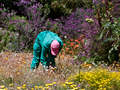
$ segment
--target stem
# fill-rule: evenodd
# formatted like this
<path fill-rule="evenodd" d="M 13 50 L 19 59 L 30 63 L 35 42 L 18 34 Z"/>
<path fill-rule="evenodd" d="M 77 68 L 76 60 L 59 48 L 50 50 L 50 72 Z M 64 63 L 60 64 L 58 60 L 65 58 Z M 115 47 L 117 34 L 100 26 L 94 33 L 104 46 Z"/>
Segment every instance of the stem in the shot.
<path fill-rule="evenodd" d="M 79 68 L 79 83 L 80 81 L 80 69 L 81 65 Z"/>

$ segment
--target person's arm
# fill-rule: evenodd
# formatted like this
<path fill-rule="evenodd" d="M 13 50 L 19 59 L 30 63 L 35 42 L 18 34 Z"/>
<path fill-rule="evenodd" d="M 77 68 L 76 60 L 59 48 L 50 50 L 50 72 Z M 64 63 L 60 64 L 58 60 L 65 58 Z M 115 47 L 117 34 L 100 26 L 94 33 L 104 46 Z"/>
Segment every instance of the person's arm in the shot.
<path fill-rule="evenodd" d="M 47 51 L 47 47 L 46 49 L 43 45 L 41 52 L 40 63 L 41 61 L 42 66 L 45 66 L 46 68 L 47 59 L 46 61 L 47 57 L 46 59 Z"/>

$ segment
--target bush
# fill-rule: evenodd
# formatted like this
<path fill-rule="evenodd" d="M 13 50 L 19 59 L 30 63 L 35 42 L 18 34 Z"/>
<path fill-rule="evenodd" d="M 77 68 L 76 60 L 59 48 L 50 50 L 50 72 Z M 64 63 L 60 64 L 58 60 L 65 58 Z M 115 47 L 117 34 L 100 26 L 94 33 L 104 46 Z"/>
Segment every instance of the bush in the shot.
<path fill-rule="evenodd" d="M 32 1 L 34 0 L 29 1 L 25 0 L 23 0 L 17 3 L 16 4 L 20 7 L 23 12 L 24 15 L 27 16 L 28 22 L 32 25 L 33 33 L 33 37 L 36 38 L 38 34 L 42 31 L 44 31 L 43 27 L 45 26 L 45 21 L 47 17 L 47 15 L 48 15 L 50 11 L 49 12 L 49 8 L 46 7 L 45 9 L 42 4 L 38 3 L 36 3 L 36 0 Z"/>
<path fill-rule="evenodd" d="M 119 10 L 120 6 L 120 0 L 112 0 L 112 3 L 110 3 L 114 5 L 113 6 L 111 9 L 113 9 L 113 16 L 117 18 L 120 16 L 120 13 L 117 12 L 120 12 L 120 8 Z"/>
<path fill-rule="evenodd" d="M 10 32 L 6 30 L 3 30 L 1 27 L 0 30 L 0 53 L 2 50 L 6 50 L 6 45 L 9 43 L 10 39 Z"/>
<path fill-rule="evenodd" d="M 93 0 L 83 0 L 84 4 L 84 8 L 88 9 L 86 8 L 92 8 L 93 4 Z"/>
<path fill-rule="evenodd" d="M 62 36 L 63 34 L 63 37 L 66 36 L 70 39 L 71 37 L 71 39 L 78 38 L 81 33 L 82 28 L 83 28 L 81 24 L 84 22 L 87 16 L 90 17 L 94 16 L 93 15 L 93 11 L 91 9 L 85 10 L 82 8 L 79 9 L 79 7 L 76 11 L 72 12 L 70 16 L 68 18 L 67 16 L 65 20 L 65 18 L 61 18 L 62 22 L 62 24 L 60 28 L 60 32 Z"/>
<path fill-rule="evenodd" d="M 14 33 L 18 34 L 18 36 L 14 38 L 12 38 L 11 42 L 12 46 L 11 44 L 12 50 L 17 51 L 28 50 L 32 50 L 33 43 L 34 39 L 33 35 L 33 31 L 32 27 L 29 23 L 24 17 L 14 16 L 13 16 L 10 21 L 10 24 L 9 22 L 6 28 L 11 31 L 16 32 Z"/>
<path fill-rule="evenodd" d="M 120 76 L 118 72 L 111 72 L 106 69 L 93 69 L 90 71 L 88 71 L 84 72 L 86 71 L 81 71 L 81 72 L 75 75 L 69 77 L 68 80 L 69 81 L 75 81 L 78 85 L 79 83 L 80 87 L 86 87 L 86 90 L 102 90 L 100 89 L 105 90 L 116 90 L 120 89 L 119 84 L 120 86 L 119 81 L 120 83 Z"/>
<path fill-rule="evenodd" d="M 109 62 L 109 63 L 113 63 L 114 61 L 118 61 L 119 59 L 119 54 L 120 50 L 119 52 L 120 44 L 120 35 L 119 37 L 120 33 L 120 25 L 119 21 L 120 23 L 120 18 L 114 18 L 113 21 L 110 22 L 110 20 L 109 22 L 107 17 L 103 22 L 102 24 L 104 29 L 101 33 L 100 38 L 101 39 L 102 39 L 101 45 L 102 49 L 101 47 L 101 51 L 102 51 L 104 55 L 103 58 L 105 55 L 107 60 L 108 58 Z M 105 45 L 107 45 L 107 47 L 103 47 Z M 105 51 L 107 53 L 104 54 Z"/>
<path fill-rule="evenodd" d="M 19 9 L 15 4 L 14 6 L 14 2 L 18 2 L 20 0 L 1 0 L 0 4 L 1 3 L 5 5 L 3 6 L 10 11 L 10 12 L 14 10 L 15 12 L 16 10 L 18 14 L 19 13 Z"/>
<path fill-rule="evenodd" d="M 95 56 L 95 52 L 98 50 L 99 42 L 98 40 L 97 42 L 97 38 L 99 34 L 99 30 L 100 30 L 99 24 L 97 20 L 94 16 L 93 10 L 91 9 L 87 9 L 85 10 L 81 8 L 79 9 L 78 9 L 69 16 L 66 20 L 63 17 L 63 22 L 61 26 L 60 27 L 60 32 L 63 40 L 64 42 L 64 37 L 66 36 L 67 38 L 65 40 L 68 38 L 69 39 L 76 39 L 80 40 L 84 39 L 83 43 L 80 44 L 80 47 L 83 49 L 79 51 L 78 59 L 81 60 L 80 58 L 83 58 L 84 56 L 88 58 L 88 57 L 92 56 L 90 57 L 94 57 Z"/>
<path fill-rule="evenodd" d="M 99 38 L 98 40 L 102 43 L 99 43 L 99 52 L 96 53 L 97 60 L 101 60 L 99 61 L 103 60 L 107 62 L 111 63 L 115 61 L 118 61 L 119 57 L 119 42 L 118 38 L 119 40 L 119 34 L 118 36 L 119 32 L 119 21 L 118 17 L 117 19 L 113 18 L 115 17 L 115 14 L 112 12 L 115 12 L 113 8 L 113 4 L 112 2 L 104 1 L 103 1 L 99 3 L 99 1 L 93 3 L 95 4 L 94 6 L 96 7 L 94 7 L 96 15 L 96 16 L 101 27 L 100 36 L 99 34 Z"/>
<path fill-rule="evenodd" d="M 12 11 L 11 12 L 3 6 L 5 5 L 3 4 L 1 4 L 0 11 L 0 26 L 4 28 L 5 28 L 6 23 L 8 22 L 11 17 L 12 16 L 16 14 L 16 12 Z"/>

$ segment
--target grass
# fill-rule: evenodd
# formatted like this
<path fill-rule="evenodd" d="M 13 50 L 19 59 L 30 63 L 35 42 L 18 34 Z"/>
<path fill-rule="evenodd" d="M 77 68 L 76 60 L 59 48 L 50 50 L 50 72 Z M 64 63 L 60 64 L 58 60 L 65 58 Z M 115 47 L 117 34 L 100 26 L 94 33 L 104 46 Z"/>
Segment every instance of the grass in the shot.
<path fill-rule="evenodd" d="M 48 72 L 44 72 L 40 63 L 38 70 L 33 73 L 30 72 L 30 67 L 33 56 L 32 53 L 19 53 L 5 52 L 1 52 L 0 55 L 1 60 L 0 67 L 0 85 L 5 87 L 8 88 L 10 84 L 12 84 L 14 89 L 17 89 L 17 87 L 22 87 L 22 85 L 26 84 L 26 88 L 28 88 L 30 90 L 32 88 L 36 88 L 33 86 L 39 86 L 46 87 L 46 84 L 50 84 L 55 83 L 57 84 L 53 87 L 58 89 L 62 88 L 63 89 L 61 86 L 64 81 L 73 73 L 75 74 L 77 70 L 72 67 L 73 66 L 70 62 L 71 57 L 69 55 L 63 56 L 64 55 L 59 55 L 56 60 L 56 68 L 52 69 L 51 68 Z"/>
<path fill-rule="evenodd" d="M 42 68 L 41 63 L 39 66 L 37 70 L 33 72 L 30 72 L 30 67 L 33 56 L 32 53 L 21 53 L 5 52 L 1 52 L 0 55 L 1 62 L 0 65 L 0 90 L 66 90 L 70 89 L 71 90 L 119 90 L 120 88 L 119 66 L 119 64 L 117 64 L 115 65 L 116 62 L 112 64 L 112 65 L 108 67 L 104 62 L 99 63 L 99 65 L 93 64 L 88 64 L 84 63 L 79 66 L 78 66 L 70 61 L 75 57 L 73 57 L 69 55 L 65 55 L 59 54 L 57 58 L 56 59 L 56 68 L 51 68 L 48 72 L 44 72 Z M 106 82 L 108 82 L 104 85 L 111 86 L 108 88 L 101 85 Z M 104 82 L 100 83 L 95 83 L 102 80 Z"/>

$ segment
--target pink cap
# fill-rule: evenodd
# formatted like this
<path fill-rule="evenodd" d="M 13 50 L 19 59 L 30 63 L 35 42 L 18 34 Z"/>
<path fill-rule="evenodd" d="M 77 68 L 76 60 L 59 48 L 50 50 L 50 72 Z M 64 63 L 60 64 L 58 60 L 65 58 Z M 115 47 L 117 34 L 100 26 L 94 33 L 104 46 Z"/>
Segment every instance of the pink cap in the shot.
<path fill-rule="evenodd" d="M 51 54 L 55 56 L 57 56 L 57 55 L 59 52 L 60 43 L 56 40 L 53 40 L 51 44 Z"/>

